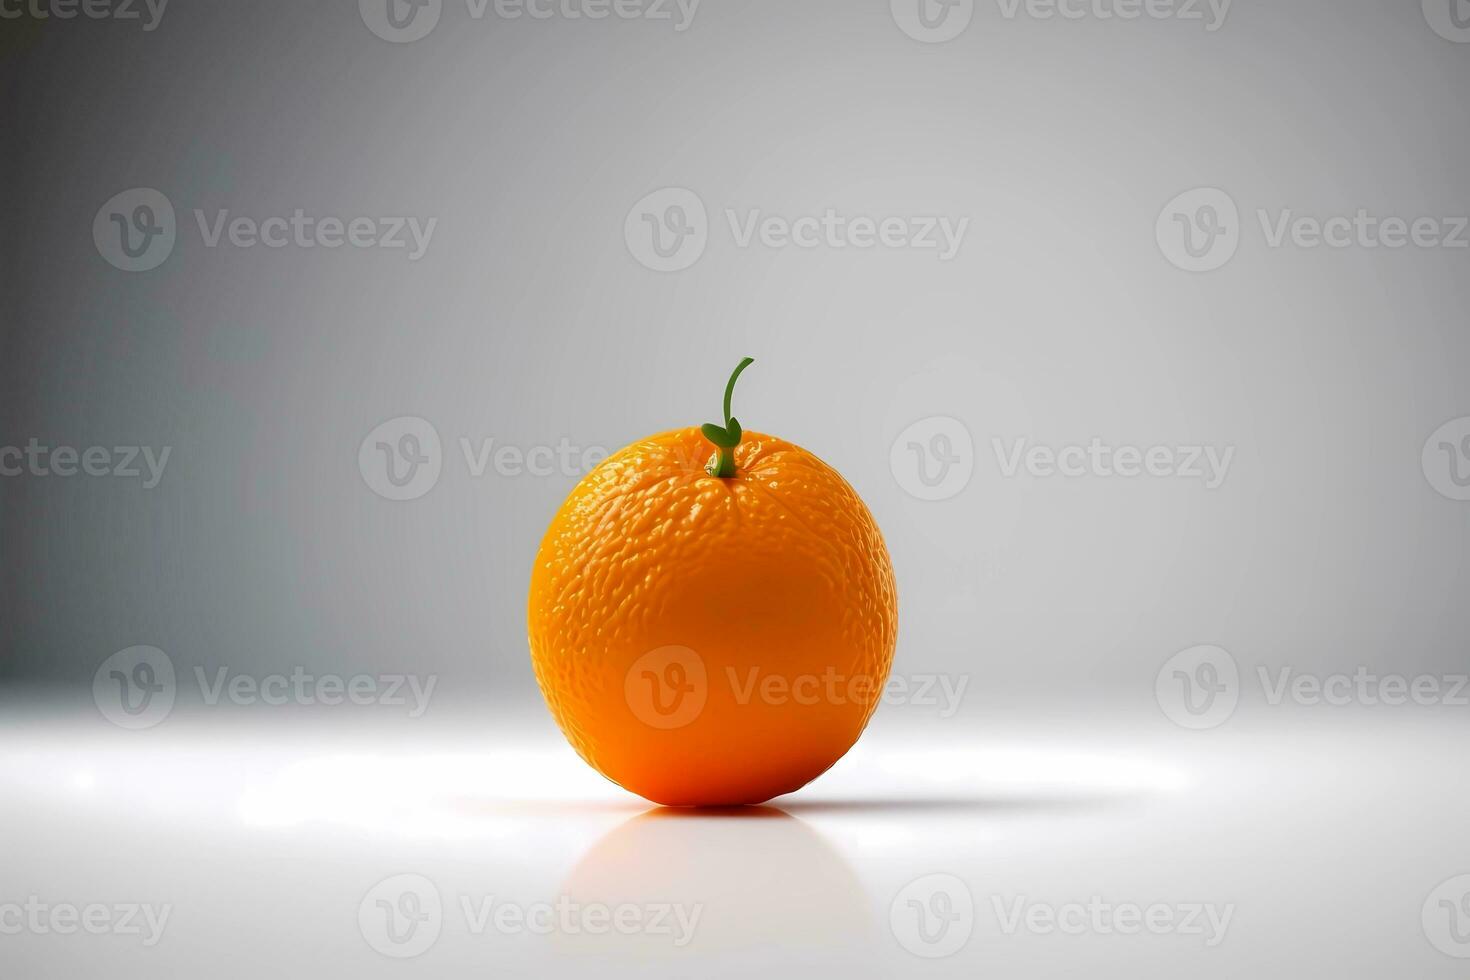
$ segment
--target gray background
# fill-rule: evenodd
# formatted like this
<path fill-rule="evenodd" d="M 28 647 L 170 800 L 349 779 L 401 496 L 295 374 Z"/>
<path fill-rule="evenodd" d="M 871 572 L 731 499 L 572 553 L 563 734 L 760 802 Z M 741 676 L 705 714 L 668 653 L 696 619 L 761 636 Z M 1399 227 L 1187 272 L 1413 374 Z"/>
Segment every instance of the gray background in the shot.
<path fill-rule="evenodd" d="M 454 1 L 426 39 L 391 45 L 369 32 L 352 3 L 176 3 L 153 32 L 115 21 L 3 22 L 4 310 L 0 349 L 0 444 L 171 445 L 172 458 L 158 490 L 115 478 L 0 479 L 0 681 L 45 683 L 86 698 L 95 666 L 119 648 L 149 643 L 189 670 L 439 673 L 441 699 L 536 701 L 524 630 L 525 583 L 539 537 L 575 476 L 471 478 L 457 441 L 617 447 L 650 432 L 714 419 L 724 377 L 742 354 L 758 358 L 736 395 L 741 422 L 803 444 L 842 470 L 874 510 L 895 560 L 902 602 L 898 671 L 972 673 L 969 712 L 1011 703 L 1151 705 L 1155 671 L 1177 649 L 1219 642 L 1242 662 L 1320 671 L 1464 669 L 1470 506 L 1435 494 L 1419 468 L 1420 445 L 1444 420 L 1470 414 L 1467 251 L 1266 248 L 1254 210 L 1459 216 L 1468 212 L 1470 48 L 1437 37 L 1414 2 L 1238 2 L 1216 33 L 1197 22 L 1006 19 L 982 2 L 967 32 L 947 44 L 920 44 L 900 32 L 884 2 L 705 2 L 688 32 L 651 22 L 473 19 Z M 990 439 L 1045 442 L 1206 443 L 1238 450 L 1224 487 L 1208 492 L 1192 481 L 1000 478 Z M 963 250 L 948 264 L 928 252 L 736 248 L 721 214 L 726 207 L 776 213 L 969 216 Z M 439 220 L 427 256 L 411 263 L 402 251 L 203 247 L 192 209 L 250 215 L 408 215 Z M 1223 187 L 1239 205 L 1246 231 L 1235 259 L 1216 273 L 1185 274 L 1160 255 L 1153 223 L 1167 200 L 1195 186 Z M 380 421 L 405 414 L 431 419 L 446 443 L 443 478 L 425 498 L 397 504 L 371 493 L 357 469 L 358 444 Z M 659 275 L 629 255 L 622 222 L 636 200 L 666 185 L 693 188 L 711 210 L 710 247 L 689 271 Z M 888 465 L 891 442 L 912 421 L 937 414 L 963 419 L 976 441 L 975 479 L 955 498 L 925 503 L 906 494 Z M 159 269 L 131 275 L 103 262 L 90 237 L 94 213 L 114 193 L 157 187 L 178 209 L 180 241 Z"/>

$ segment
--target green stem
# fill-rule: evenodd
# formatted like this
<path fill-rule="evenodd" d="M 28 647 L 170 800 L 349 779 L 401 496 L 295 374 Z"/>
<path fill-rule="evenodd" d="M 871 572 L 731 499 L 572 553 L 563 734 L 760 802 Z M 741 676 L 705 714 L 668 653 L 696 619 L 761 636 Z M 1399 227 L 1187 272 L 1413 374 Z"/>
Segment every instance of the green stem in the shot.
<path fill-rule="evenodd" d="M 735 474 L 735 465 L 733 451 L 726 447 L 718 447 L 717 456 L 705 469 L 708 474 L 715 477 L 725 479 L 733 478 Z"/>
<path fill-rule="evenodd" d="M 745 357 L 734 370 L 727 384 L 724 395 L 723 407 L 727 426 L 731 417 L 731 403 L 734 387 L 739 376 L 748 366 L 754 362 L 753 358 Z"/>
<path fill-rule="evenodd" d="M 734 450 L 739 443 L 743 433 L 731 412 L 731 401 L 736 381 L 745 368 L 752 364 L 754 359 L 746 356 L 737 366 L 730 377 L 725 390 L 723 404 L 725 424 L 724 428 L 708 425 L 704 427 L 705 436 L 716 446 L 717 453 L 706 467 L 706 472 L 713 477 L 728 479 L 735 476 Z"/>

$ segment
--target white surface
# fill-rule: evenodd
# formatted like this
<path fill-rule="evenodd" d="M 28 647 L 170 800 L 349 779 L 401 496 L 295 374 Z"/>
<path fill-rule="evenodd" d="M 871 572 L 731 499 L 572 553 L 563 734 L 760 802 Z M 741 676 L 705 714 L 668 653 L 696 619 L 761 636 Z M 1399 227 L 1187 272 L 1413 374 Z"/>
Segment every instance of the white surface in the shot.
<path fill-rule="evenodd" d="M 92 716 L 13 718 L 0 728 L 0 827 L 4 833 L 0 902 L 171 906 L 158 943 L 127 935 L 0 934 L 0 973 L 7 977 L 518 976 L 794 976 L 1461 977 L 1469 965 L 1433 945 L 1420 912 L 1450 920 L 1433 889 L 1470 868 L 1470 782 L 1464 779 L 1465 723 L 1455 714 L 1358 713 L 1238 719 L 1218 732 L 1186 732 L 1164 721 L 1042 732 L 999 719 L 984 728 L 874 726 L 847 760 L 805 791 L 744 815 L 658 810 L 606 783 L 579 762 L 544 719 L 450 727 L 349 728 L 252 716 L 224 726 L 175 717 L 151 732 L 123 732 Z M 556 924 L 549 935 L 474 927 L 472 911 L 488 897 L 524 908 L 561 901 L 563 908 L 676 905 L 699 910 L 690 941 L 678 948 L 671 934 L 587 935 Z M 1108 934 L 1107 919 L 1068 919 L 1077 935 L 1001 927 L 1020 899 L 1057 908 L 1092 903 L 1212 907 L 1230 917 L 1222 933 L 1201 915 L 1202 934 Z M 437 938 L 408 960 L 383 955 L 378 883 L 400 874 L 423 875 L 443 902 Z M 974 908 L 933 945 L 915 937 L 913 905 L 958 878 Z M 956 943 L 971 935 L 947 958 L 920 957 Z"/>

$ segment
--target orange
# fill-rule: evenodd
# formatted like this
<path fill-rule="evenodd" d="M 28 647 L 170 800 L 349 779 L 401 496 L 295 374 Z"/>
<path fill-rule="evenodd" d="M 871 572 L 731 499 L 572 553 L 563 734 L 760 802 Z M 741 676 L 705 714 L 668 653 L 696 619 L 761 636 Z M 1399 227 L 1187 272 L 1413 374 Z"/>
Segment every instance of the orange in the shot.
<path fill-rule="evenodd" d="M 725 424 L 672 430 L 638 441 L 606 459 L 575 487 L 556 515 L 541 544 L 531 577 L 528 614 L 531 655 L 540 689 L 559 727 L 583 759 L 612 781 L 654 802 L 669 805 L 751 805 L 796 790 L 824 772 L 856 742 L 876 707 L 891 666 L 897 631 L 896 590 L 890 559 L 873 517 L 851 486 L 817 456 L 777 437 L 743 431 L 729 411 L 730 394 L 745 359 L 726 388 Z"/>

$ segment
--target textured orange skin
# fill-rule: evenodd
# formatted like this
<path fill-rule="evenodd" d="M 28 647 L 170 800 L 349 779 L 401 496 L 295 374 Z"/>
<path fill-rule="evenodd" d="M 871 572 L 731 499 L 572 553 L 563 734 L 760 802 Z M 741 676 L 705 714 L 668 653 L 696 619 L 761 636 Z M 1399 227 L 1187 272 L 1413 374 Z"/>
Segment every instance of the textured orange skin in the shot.
<path fill-rule="evenodd" d="M 864 502 L 836 471 L 805 450 L 774 437 L 748 432 L 735 450 L 736 476 L 714 479 L 703 470 L 714 449 L 696 427 L 662 433 L 625 447 L 587 475 L 564 502 L 543 539 L 531 577 L 528 614 L 531 655 L 540 688 L 561 730 L 583 759 L 609 779 L 652 801 L 667 805 L 751 805 L 794 791 L 824 772 L 853 745 L 868 722 L 891 667 L 897 632 L 896 590 L 891 563 L 880 533 Z M 639 658 L 667 645 L 689 648 L 704 666 L 706 700 L 694 719 L 669 730 L 645 723 L 625 692 L 625 683 L 637 684 Z"/>

